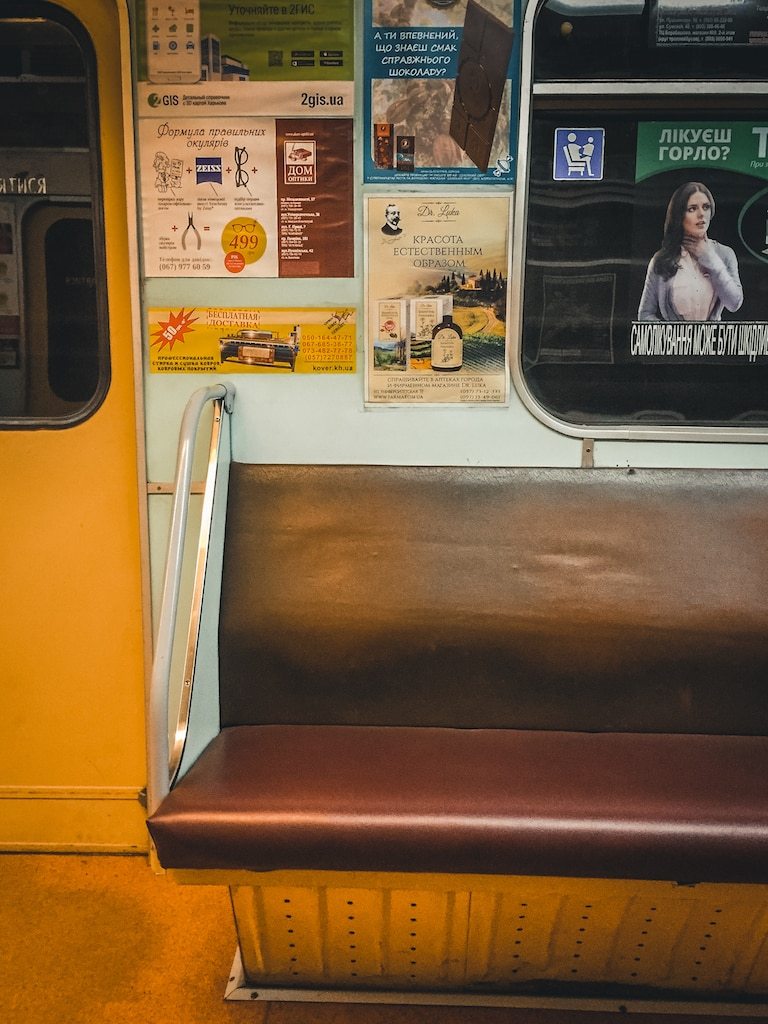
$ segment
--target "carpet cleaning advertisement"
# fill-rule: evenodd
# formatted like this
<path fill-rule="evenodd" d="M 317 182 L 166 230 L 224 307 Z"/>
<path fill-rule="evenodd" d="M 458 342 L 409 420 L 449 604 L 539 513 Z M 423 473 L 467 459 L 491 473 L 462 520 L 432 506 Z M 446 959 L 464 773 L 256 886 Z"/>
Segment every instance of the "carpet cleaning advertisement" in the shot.
<path fill-rule="evenodd" d="M 151 373 L 260 373 L 272 376 L 294 373 L 317 374 L 353 374 L 356 367 L 356 312 L 354 308 L 341 306 L 325 308 L 154 308 L 148 310 L 149 365 Z"/>
<path fill-rule="evenodd" d="M 514 185 L 519 83 L 519 32 L 515 25 L 520 3 L 507 0 L 421 0 L 365 0 L 364 103 L 365 122 L 364 181 L 383 184 L 495 184 Z"/>
<path fill-rule="evenodd" d="M 501 195 L 398 195 L 366 197 L 367 278 L 366 353 L 366 400 L 370 403 L 401 404 L 504 404 L 508 398 L 506 305 L 509 255 L 510 197 Z"/>

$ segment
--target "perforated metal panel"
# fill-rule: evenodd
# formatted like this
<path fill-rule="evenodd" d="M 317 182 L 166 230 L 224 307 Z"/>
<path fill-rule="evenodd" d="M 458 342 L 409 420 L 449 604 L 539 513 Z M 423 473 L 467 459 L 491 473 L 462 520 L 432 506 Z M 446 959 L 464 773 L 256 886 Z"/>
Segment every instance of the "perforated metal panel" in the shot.
<path fill-rule="evenodd" d="M 762 994 L 768 992 L 768 886 L 714 885 L 681 886 L 673 883 L 521 877 L 407 875 L 283 872 L 258 875 L 241 872 L 229 877 L 244 969 L 251 985 L 447 991 L 509 991 L 522 984 L 529 991 L 537 982 L 584 983 L 699 994 Z M 221 881 L 224 873 L 207 872 L 199 880 Z"/>

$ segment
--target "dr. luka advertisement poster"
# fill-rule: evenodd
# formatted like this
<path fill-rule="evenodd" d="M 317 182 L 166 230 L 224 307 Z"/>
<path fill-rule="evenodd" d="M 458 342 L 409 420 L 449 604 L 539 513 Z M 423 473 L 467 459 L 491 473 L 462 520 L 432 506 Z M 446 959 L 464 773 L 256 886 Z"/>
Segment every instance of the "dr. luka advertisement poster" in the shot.
<path fill-rule="evenodd" d="M 636 202 L 639 209 L 656 211 L 656 218 L 636 219 L 632 245 L 640 263 L 647 263 L 645 277 L 633 311 L 629 342 L 629 359 L 652 363 L 754 363 L 768 360 L 768 123 L 712 121 L 680 122 L 640 122 L 637 129 Z"/>
<path fill-rule="evenodd" d="M 370 403 L 405 404 L 504 404 L 508 397 L 506 297 L 508 276 L 510 197 L 499 195 L 421 195 L 373 195 L 366 197 L 367 284 L 366 323 L 366 400 Z"/>
<path fill-rule="evenodd" d="M 364 181 L 382 184 L 498 184 L 508 186 L 514 183 L 519 91 L 519 2 L 506 0 L 442 0 L 438 2 L 407 0 L 365 0 L 364 151 Z"/>

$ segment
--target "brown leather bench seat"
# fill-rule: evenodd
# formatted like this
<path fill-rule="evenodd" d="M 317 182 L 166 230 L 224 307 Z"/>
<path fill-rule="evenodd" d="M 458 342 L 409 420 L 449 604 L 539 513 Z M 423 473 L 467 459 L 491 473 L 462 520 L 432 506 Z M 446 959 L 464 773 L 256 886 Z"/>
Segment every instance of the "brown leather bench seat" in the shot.
<path fill-rule="evenodd" d="M 163 866 L 180 868 L 313 869 L 524 874 L 699 881 L 768 882 L 768 475 L 756 472 L 529 470 L 437 467 L 263 466 L 233 464 L 230 479 L 219 629 L 220 732 L 148 822 Z"/>
<path fill-rule="evenodd" d="M 353 726 L 241 726 L 223 729 L 149 823 L 163 865 L 176 868 L 309 869 L 491 873 L 700 881 L 768 882 L 768 738 L 754 737 Z"/>

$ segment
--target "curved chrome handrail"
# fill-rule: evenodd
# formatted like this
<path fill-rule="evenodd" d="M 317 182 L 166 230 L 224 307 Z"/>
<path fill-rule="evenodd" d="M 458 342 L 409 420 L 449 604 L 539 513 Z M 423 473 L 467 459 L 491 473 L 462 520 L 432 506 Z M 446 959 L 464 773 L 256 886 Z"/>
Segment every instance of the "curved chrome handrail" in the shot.
<path fill-rule="evenodd" d="M 208 465 L 204 489 L 193 587 L 187 634 L 187 642 L 182 685 L 177 711 L 175 731 L 172 738 L 169 762 L 169 782 L 172 787 L 180 768 L 188 734 L 192 695 L 196 666 L 201 623 L 204 587 L 208 561 L 221 442 L 224 411 L 222 407 L 222 400 L 214 400 L 214 411 L 208 458 Z"/>
<path fill-rule="evenodd" d="M 148 698 L 148 811 L 152 814 L 169 790 L 172 772 L 168 733 L 170 673 L 178 608 L 184 545 L 188 517 L 190 488 L 196 435 L 203 410 L 209 401 L 217 402 L 224 411 L 231 413 L 234 400 L 234 387 L 230 384 L 216 384 L 196 391 L 190 398 L 185 409 L 180 430 L 174 489 L 174 498 L 157 637 Z M 209 468 L 204 502 L 213 502 L 208 492 L 216 478 Z"/>

